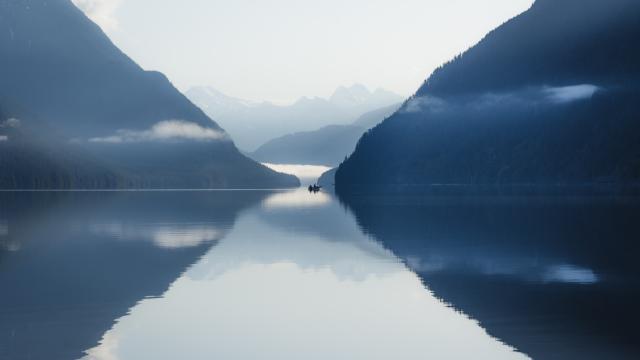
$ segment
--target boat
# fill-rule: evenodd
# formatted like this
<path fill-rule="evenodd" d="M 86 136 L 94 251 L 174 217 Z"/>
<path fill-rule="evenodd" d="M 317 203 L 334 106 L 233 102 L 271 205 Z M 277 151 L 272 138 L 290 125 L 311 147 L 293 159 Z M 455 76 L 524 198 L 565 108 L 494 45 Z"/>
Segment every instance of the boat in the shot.
<path fill-rule="evenodd" d="M 313 184 L 308 186 L 308 191 L 314 193 L 315 193 L 319 192 L 322 188 L 322 186 L 315 184 Z"/>

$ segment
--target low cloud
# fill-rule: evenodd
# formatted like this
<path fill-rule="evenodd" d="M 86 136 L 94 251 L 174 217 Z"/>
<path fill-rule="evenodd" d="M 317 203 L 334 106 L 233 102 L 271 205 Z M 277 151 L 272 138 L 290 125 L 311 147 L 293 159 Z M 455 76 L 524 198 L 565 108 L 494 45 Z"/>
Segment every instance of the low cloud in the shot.
<path fill-rule="evenodd" d="M 166 120 L 156 124 L 149 129 L 140 131 L 123 129 L 117 131 L 115 135 L 104 137 L 98 137 L 89 139 L 90 142 L 99 143 L 127 143 L 158 141 L 181 140 L 208 141 L 223 140 L 227 138 L 225 132 L 201 126 L 195 123 L 179 120 Z"/>
<path fill-rule="evenodd" d="M 534 91 L 532 92 L 524 90 L 522 91 L 507 93 L 486 93 L 474 99 L 469 105 L 475 110 L 482 111 L 488 109 L 495 109 L 496 107 L 515 106 L 524 106 L 540 102 L 539 101 L 539 91 Z"/>
<path fill-rule="evenodd" d="M 444 109 L 446 105 L 445 101 L 439 98 L 428 96 L 421 97 L 414 97 L 407 101 L 407 102 L 401 111 L 407 113 L 417 113 L 427 111 L 440 111 Z"/>
<path fill-rule="evenodd" d="M 73 3 L 81 10 L 93 21 L 100 26 L 103 30 L 107 31 L 116 29 L 118 26 L 118 22 L 115 16 L 115 12 L 121 4 L 123 0 L 72 0 Z"/>
<path fill-rule="evenodd" d="M 496 93 L 489 92 L 469 97 L 451 98 L 443 99 L 431 96 L 414 97 L 409 100 L 400 111 L 406 113 L 413 113 L 436 112 L 462 110 L 487 111 L 493 109 L 509 107 L 520 107 L 534 105 L 554 105 L 565 104 L 577 101 L 587 100 L 593 97 L 596 92 L 603 90 L 602 88 L 592 84 L 581 84 L 575 85 L 556 87 L 540 86 L 520 89 L 515 91 Z"/>
<path fill-rule="evenodd" d="M 8 136 L 4 135 L 0 135 L 0 142 L 3 142 L 8 141 Z"/>
<path fill-rule="evenodd" d="M 567 103 L 586 99 L 590 99 L 596 92 L 600 90 L 600 87 L 590 84 L 582 84 L 578 85 L 569 86 L 561 87 L 552 87 L 544 88 L 543 91 L 546 95 L 549 100 L 556 103 Z"/>

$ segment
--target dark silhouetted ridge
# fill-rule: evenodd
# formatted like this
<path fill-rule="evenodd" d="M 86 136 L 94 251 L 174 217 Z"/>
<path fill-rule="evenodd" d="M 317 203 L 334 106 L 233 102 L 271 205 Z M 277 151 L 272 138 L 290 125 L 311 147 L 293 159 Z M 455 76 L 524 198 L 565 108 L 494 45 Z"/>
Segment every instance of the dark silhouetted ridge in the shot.
<path fill-rule="evenodd" d="M 520 186 L 631 185 L 640 182 L 640 112 L 640 48 L 634 44 L 640 36 L 640 2 L 627 0 L 558 0 L 537 2 L 527 11 L 494 30 L 475 46 L 434 72 L 413 97 L 395 114 L 361 138 L 353 155 L 340 166 L 336 174 L 337 191 L 345 192 L 440 185 L 473 186 Z"/>
<path fill-rule="evenodd" d="M 241 155 L 223 130 L 177 90 L 162 73 L 144 70 L 118 49 L 99 28 L 68 0 L 0 0 L 0 106 L 5 114 L 20 121 L 15 131 L 23 133 L 29 128 L 29 136 L 13 136 L 4 141 L 2 155 L 4 159 L 23 157 L 33 163 L 31 178 L 17 162 L 1 161 L 0 186 L 13 188 L 42 187 L 92 187 L 96 186 L 157 187 L 287 187 L 299 184 L 294 177 L 277 173 Z M 95 162 L 91 167 L 110 169 L 110 173 L 117 174 L 118 180 L 106 183 L 100 179 L 93 180 L 86 164 Z M 48 158 L 31 157 L 35 147 L 45 149 Z M 45 176 L 35 169 L 59 163 L 51 169 L 52 176 Z M 50 181 L 52 177 L 71 178 L 87 177 L 86 181 Z"/>

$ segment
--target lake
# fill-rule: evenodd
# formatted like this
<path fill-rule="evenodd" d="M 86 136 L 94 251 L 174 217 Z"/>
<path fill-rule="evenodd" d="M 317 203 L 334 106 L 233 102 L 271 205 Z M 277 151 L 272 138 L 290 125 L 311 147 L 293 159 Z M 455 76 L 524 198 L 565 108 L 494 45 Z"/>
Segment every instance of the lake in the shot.
<path fill-rule="evenodd" d="M 637 325 L 640 319 L 636 303 L 640 300 L 638 253 L 640 201 L 634 198 L 594 197 L 435 196 L 431 195 L 357 196 L 339 199 L 328 193 L 309 194 L 306 190 L 279 191 L 24 192 L 2 192 L 0 200 L 0 359 L 485 359 L 640 359 Z"/>

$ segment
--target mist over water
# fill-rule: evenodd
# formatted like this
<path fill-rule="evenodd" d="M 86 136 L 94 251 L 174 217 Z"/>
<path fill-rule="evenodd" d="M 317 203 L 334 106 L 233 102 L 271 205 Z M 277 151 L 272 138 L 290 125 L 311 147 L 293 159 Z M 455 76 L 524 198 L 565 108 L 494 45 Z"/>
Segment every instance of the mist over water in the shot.
<path fill-rule="evenodd" d="M 332 168 L 327 166 L 317 165 L 284 164 L 275 164 L 265 163 L 263 164 L 271 169 L 279 172 L 293 175 L 299 178 L 303 186 L 308 185 L 313 183 L 323 174 Z"/>

